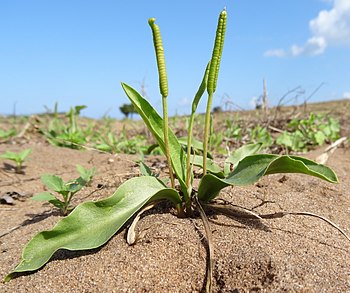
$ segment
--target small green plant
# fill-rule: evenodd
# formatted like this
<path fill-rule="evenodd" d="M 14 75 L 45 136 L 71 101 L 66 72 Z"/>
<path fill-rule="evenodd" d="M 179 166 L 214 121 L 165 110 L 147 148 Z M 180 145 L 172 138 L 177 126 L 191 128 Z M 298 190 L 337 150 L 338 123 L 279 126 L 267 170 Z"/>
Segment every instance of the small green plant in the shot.
<path fill-rule="evenodd" d="M 46 137 L 51 144 L 58 146 L 71 148 L 75 149 L 79 149 L 81 145 L 84 145 L 87 141 L 88 134 L 91 133 L 91 129 L 82 130 L 78 125 L 77 119 L 81 111 L 87 107 L 83 105 L 79 106 L 71 107 L 69 112 L 66 115 L 69 121 L 68 126 L 61 122 L 57 117 L 57 112 L 55 115 L 53 121 L 49 125 L 48 131 L 44 130 L 43 132 Z"/>
<path fill-rule="evenodd" d="M 117 153 L 134 154 L 147 152 L 147 147 L 145 147 L 146 139 L 143 135 L 134 135 L 130 139 L 125 128 L 124 126 L 123 129 L 118 138 L 112 132 L 108 132 L 106 136 L 100 136 L 100 137 L 94 146 L 97 149 L 105 152 L 109 152 L 113 154 Z"/>
<path fill-rule="evenodd" d="M 15 169 L 16 173 L 22 173 L 23 171 L 23 165 L 25 161 L 29 155 L 32 151 L 32 149 L 26 149 L 18 153 L 13 152 L 9 151 L 5 152 L 4 154 L 0 155 L 0 158 L 2 158 L 14 161 L 16 164 L 16 165 Z"/>
<path fill-rule="evenodd" d="M 45 174 L 40 177 L 42 181 L 51 191 L 55 192 L 55 194 L 49 191 L 42 192 L 32 197 L 33 200 L 40 201 L 47 201 L 53 205 L 61 210 L 65 217 L 70 211 L 74 209 L 74 206 L 71 205 L 71 201 L 74 195 L 90 182 L 95 172 L 95 167 L 89 170 L 77 164 L 77 169 L 81 175 L 81 176 L 76 179 L 65 182 L 59 177 L 55 175 Z"/>
<path fill-rule="evenodd" d="M 156 111 L 138 92 L 126 84 L 122 82 L 123 89 L 148 128 L 153 135 L 168 162 L 169 170 L 170 186 L 166 185 L 162 179 L 154 177 L 150 169 L 141 164 L 143 174 L 148 175 L 130 179 L 120 185 L 113 195 L 105 199 L 93 202 L 86 202 L 79 205 L 66 217 L 59 221 L 52 230 L 39 233 L 25 246 L 21 261 L 12 272 L 5 277 L 5 281 L 9 280 L 17 273 L 36 270 L 43 266 L 57 250 L 62 248 L 72 250 L 92 249 L 100 246 L 107 242 L 134 214 L 136 223 L 140 213 L 149 205 L 160 200 L 167 200 L 173 203 L 179 217 L 186 217 L 193 216 L 193 211 L 197 210 L 203 221 L 206 234 L 208 239 L 209 251 L 206 288 L 207 292 L 211 292 L 211 286 L 213 246 L 211 239 L 211 230 L 203 207 L 210 206 L 223 188 L 230 186 L 242 186 L 256 183 L 262 176 L 278 173 L 300 173 L 317 177 L 332 183 L 338 182 L 336 174 L 329 168 L 304 158 L 295 156 L 280 156 L 268 154 L 259 154 L 262 144 L 252 144 L 246 145 L 232 153 L 227 159 L 223 171 L 209 156 L 209 138 L 211 105 L 216 86 L 224 40 L 227 13 L 224 9 L 219 16 L 214 47 L 212 56 L 207 66 L 201 83 L 192 103 L 192 109 L 188 125 L 187 148 L 183 148 L 182 144 L 169 127 L 168 123 L 166 99 L 168 90 L 164 58 L 164 52 L 159 29 L 153 18 L 148 21 L 152 29 L 158 66 L 160 88 L 163 104 L 163 119 Z M 193 151 L 195 143 L 192 131 L 197 105 L 206 90 L 208 95 L 204 129 L 204 137 L 201 154 Z M 193 188 L 194 182 L 193 166 L 202 168 L 203 172 L 197 188 Z M 265 215 L 259 215 L 249 212 L 256 219 L 261 219 Z M 60 180 L 58 186 L 60 190 L 63 184 Z M 289 213 L 280 213 L 274 216 L 284 215 Z M 180 184 L 174 188 L 175 181 Z M 298 213 L 306 216 L 310 213 Z M 131 227 L 135 226 L 134 222 Z"/>
<path fill-rule="evenodd" d="M 249 130 L 250 137 L 250 141 L 254 143 L 262 143 L 262 147 L 265 148 L 267 148 L 271 146 L 273 142 L 272 136 L 271 135 L 267 128 L 259 125 L 258 125 L 253 128 Z"/>
<path fill-rule="evenodd" d="M 5 141 L 12 137 L 17 133 L 15 129 L 11 129 L 7 130 L 0 129 L 0 141 Z"/>
<path fill-rule="evenodd" d="M 239 124 L 235 123 L 235 121 L 230 119 L 226 119 L 224 122 L 225 126 L 225 129 L 224 133 L 225 137 L 230 138 L 236 139 L 237 141 L 241 141 L 243 136 L 241 127 Z"/>
<path fill-rule="evenodd" d="M 91 182 L 96 172 L 96 167 L 92 167 L 91 169 L 87 169 L 82 166 L 78 164 L 77 166 L 76 164 L 76 168 L 79 173 L 81 178 L 86 182 L 86 185 L 89 185 Z"/>
<path fill-rule="evenodd" d="M 311 113 L 308 119 L 293 119 L 289 122 L 287 126 L 287 130 L 285 131 L 277 137 L 276 142 L 279 145 L 285 146 L 288 150 L 300 152 L 304 152 L 315 146 L 321 146 L 326 142 L 330 142 L 334 141 L 340 137 L 340 128 L 339 121 L 331 117 L 326 116 L 321 114 L 315 114 Z"/>
<path fill-rule="evenodd" d="M 102 135 L 98 138 L 96 143 L 94 147 L 99 150 L 101 151 L 108 152 L 113 154 L 118 153 L 119 149 L 118 145 L 118 141 L 115 135 L 111 132 L 109 132 L 106 136 L 102 136 Z"/>

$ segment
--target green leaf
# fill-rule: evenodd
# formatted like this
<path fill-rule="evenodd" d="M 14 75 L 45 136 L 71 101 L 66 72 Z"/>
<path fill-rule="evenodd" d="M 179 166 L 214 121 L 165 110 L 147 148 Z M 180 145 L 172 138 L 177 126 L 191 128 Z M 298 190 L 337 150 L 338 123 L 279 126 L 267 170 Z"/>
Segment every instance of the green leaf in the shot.
<path fill-rule="evenodd" d="M 315 140 L 317 145 L 323 145 L 325 141 L 327 138 L 323 132 L 321 131 L 317 131 L 314 135 Z"/>
<path fill-rule="evenodd" d="M 6 151 L 5 153 L 0 155 L 0 158 L 8 159 L 10 160 L 17 161 L 19 156 L 17 155 L 19 154 L 10 151 Z"/>
<path fill-rule="evenodd" d="M 48 201 L 50 203 L 62 211 L 66 210 L 65 209 L 65 203 L 57 199 L 52 199 Z M 70 208 L 67 209 L 70 210 Z"/>
<path fill-rule="evenodd" d="M 75 113 L 76 115 L 80 115 L 81 110 L 85 109 L 88 107 L 85 105 L 77 105 L 79 106 L 75 106 Z"/>
<path fill-rule="evenodd" d="M 14 129 L 12 129 L 5 131 L 2 129 L 0 129 L 0 139 L 6 139 L 10 137 L 15 135 L 16 134 L 16 130 Z"/>
<path fill-rule="evenodd" d="M 37 194 L 32 197 L 33 200 L 38 201 L 49 201 L 57 198 L 52 194 L 50 192 L 46 191 L 47 192 L 42 192 Z"/>
<path fill-rule="evenodd" d="M 32 151 L 32 149 L 27 149 L 23 150 L 23 151 L 19 153 L 20 161 L 21 161 L 23 162 L 26 158 Z"/>
<path fill-rule="evenodd" d="M 153 107 L 135 90 L 131 87 L 124 83 L 121 84 L 126 94 L 135 107 L 137 111 L 142 118 L 144 122 L 157 141 L 164 154 L 165 152 L 164 135 L 163 128 L 163 120 Z M 177 138 L 169 128 L 169 148 L 173 169 L 176 174 L 182 188 L 182 191 L 186 193 L 187 189 L 185 182 L 186 174 L 186 155 L 182 147 L 178 141 Z"/>
<path fill-rule="evenodd" d="M 203 151 L 203 143 L 200 141 L 193 138 L 192 137 L 191 142 L 192 148 L 198 151 L 204 152 Z M 182 137 L 178 138 L 179 143 L 187 148 L 188 137 L 186 136 L 187 137 Z M 207 157 L 211 159 L 213 159 L 213 157 L 208 151 Z"/>
<path fill-rule="evenodd" d="M 295 156 L 281 156 L 266 154 L 262 155 L 255 155 L 246 157 L 241 161 L 239 163 L 236 169 L 225 178 L 221 179 L 211 174 L 204 175 L 198 188 L 198 198 L 203 201 L 208 201 L 214 198 L 219 194 L 220 190 L 228 186 L 233 185 L 242 186 L 252 184 L 259 180 L 262 176 L 277 173 L 300 173 L 314 176 L 332 183 L 337 183 L 338 179 L 333 170 L 325 166 L 304 158 Z"/>
<path fill-rule="evenodd" d="M 211 62 L 209 61 L 206 67 L 205 72 L 200 85 L 192 103 L 192 115 L 196 112 L 197 108 L 202 96 L 206 89 L 207 85 L 208 78 L 210 69 L 210 66 Z"/>
<path fill-rule="evenodd" d="M 153 177 L 147 176 L 133 178 L 122 184 L 111 197 L 95 202 L 85 202 L 76 207 L 71 214 L 59 221 L 52 230 L 42 232 L 37 234 L 25 247 L 22 254 L 22 259 L 15 269 L 5 277 L 5 281 L 9 281 L 13 277 L 14 273 L 30 271 L 36 270 L 43 266 L 52 256 L 58 249 L 77 250 L 83 250 L 96 248 L 107 242 L 124 224 L 127 220 L 149 201 L 161 199 L 168 199 L 176 204 L 182 201 L 176 190 L 165 187 L 160 181 Z"/>
<path fill-rule="evenodd" d="M 142 176 L 153 176 L 158 177 L 154 175 L 150 169 L 144 162 L 141 161 L 138 163 L 140 167 L 140 172 Z"/>
<path fill-rule="evenodd" d="M 65 184 L 61 178 L 55 175 L 45 174 L 41 176 L 41 178 L 42 182 L 50 189 L 57 192 L 61 193 L 62 191 L 66 191 L 66 189 Z"/>
<path fill-rule="evenodd" d="M 54 196 L 54 195 L 49 192 L 41 192 L 43 193 L 39 193 L 33 196 L 32 199 L 36 201 L 47 201 L 53 205 L 61 210 L 64 210 L 65 204 Z"/>
<path fill-rule="evenodd" d="M 65 183 L 65 190 L 74 194 L 80 190 L 85 186 L 87 182 L 81 177 L 80 177 L 76 179 Z"/>
<path fill-rule="evenodd" d="M 146 149 L 146 154 L 150 154 L 156 149 L 160 146 L 158 145 L 160 144 L 156 143 L 151 145 Z"/>
<path fill-rule="evenodd" d="M 92 178 L 95 174 L 96 172 L 96 168 L 94 167 L 90 168 L 92 169 L 87 169 L 82 166 L 78 164 L 77 163 L 76 168 L 79 173 L 81 178 L 87 182 L 90 182 Z"/>
<path fill-rule="evenodd" d="M 234 170 L 240 161 L 244 158 L 250 155 L 252 155 L 258 153 L 262 147 L 263 143 L 259 143 L 251 144 L 247 144 L 237 149 L 225 160 L 224 171 L 225 175 L 227 175 L 231 172 L 230 169 Z"/>
<path fill-rule="evenodd" d="M 211 159 L 207 158 L 207 171 L 221 178 L 224 178 L 224 174 L 221 169 L 219 165 L 218 165 Z M 191 164 L 193 161 L 193 165 L 203 168 L 203 156 L 197 155 L 191 155 Z"/>

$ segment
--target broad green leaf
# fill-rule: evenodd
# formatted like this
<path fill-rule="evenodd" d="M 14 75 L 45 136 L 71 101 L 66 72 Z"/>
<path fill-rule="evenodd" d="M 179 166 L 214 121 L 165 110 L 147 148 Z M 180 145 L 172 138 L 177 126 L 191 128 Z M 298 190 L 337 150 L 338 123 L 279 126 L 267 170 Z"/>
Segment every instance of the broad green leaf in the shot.
<path fill-rule="evenodd" d="M 203 143 L 200 141 L 193 138 L 191 140 L 192 148 L 199 151 L 203 152 Z M 179 143 L 187 148 L 188 137 L 181 137 L 179 138 L 178 139 Z M 213 157 L 208 151 L 207 157 L 211 159 L 213 159 Z"/>
<path fill-rule="evenodd" d="M 180 203 L 181 199 L 176 190 L 165 187 L 160 181 L 153 177 L 146 176 L 133 178 L 122 184 L 111 197 L 95 202 L 85 202 L 76 207 L 71 214 L 59 221 L 53 229 L 48 231 L 44 231 L 36 235 L 25 247 L 22 254 L 22 260 L 12 272 L 5 277 L 5 281 L 9 281 L 13 277 L 14 273 L 37 270 L 45 264 L 58 249 L 77 250 L 83 250 L 96 248 L 107 242 L 124 224 L 133 215 L 143 206 L 149 201 L 161 199 L 169 199 L 175 203 Z"/>
<path fill-rule="evenodd" d="M 225 160 L 224 171 L 225 175 L 228 175 L 231 171 L 230 169 L 234 170 L 240 161 L 244 158 L 251 155 L 258 153 L 262 147 L 263 143 L 257 143 L 253 144 L 247 144 L 237 149 Z"/>
<path fill-rule="evenodd" d="M 6 151 L 5 153 L 0 155 L 0 159 L 1 158 L 12 160 L 17 161 L 17 160 L 19 156 L 18 154 L 10 151 Z"/>
<path fill-rule="evenodd" d="M 135 90 L 131 87 L 124 83 L 121 84 L 126 94 L 135 107 L 137 111 L 157 141 L 163 152 L 165 153 L 164 135 L 163 128 L 163 120 L 153 107 Z M 182 188 L 182 192 L 187 192 L 187 188 L 185 183 L 186 173 L 186 155 L 182 147 L 178 141 L 177 138 L 169 128 L 169 143 L 170 155 L 174 171 L 176 174 Z"/>
<path fill-rule="evenodd" d="M 332 183 L 337 183 L 338 179 L 333 170 L 325 166 L 304 158 L 295 156 L 281 156 L 266 154 L 262 155 L 257 155 L 249 156 L 240 161 L 236 169 L 225 178 L 221 179 L 211 174 L 204 175 L 198 188 L 198 198 L 203 201 L 208 201 L 214 198 L 219 194 L 220 190 L 228 186 L 233 185 L 242 186 L 252 184 L 259 180 L 262 176 L 277 173 L 300 173 L 314 176 Z"/>
<path fill-rule="evenodd" d="M 218 165 L 212 160 L 208 158 L 207 159 L 207 171 L 221 178 L 224 178 L 224 174 L 221 169 L 219 165 Z M 193 165 L 203 168 L 203 156 L 197 155 L 191 155 L 191 164 L 193 161 Z"/>
<path fill-rule="evenodd" d="M 64 210 L 64 202 L 63 202 L 58 199 L 52 194 L 49 192 L 41 192 L 43 193 L 39 193 L 33 196 L 32 199 L 38 201 L 47 201 L 56 207 L 62 210 Z"/>
<path fill-rule="evenodd" d="M 28 155 L 32 152 L 32 149 L 27 149 L 23 150 L 23 151 L 19 153 L 20 160 L 23 161 L 25 160 Z"/>
<path fill-rule="evenodd" d="M 61 178 L 55 175 L 45 174 L 41 176 L 41 178 L 42 182 L 50 189 L 57 192 L 61 193 L 62 191 L 66 191 L 66 189 L 65 184 Z"/>
<path fill-rule="evenodd" d="M 38 201 L 49 201 L 57 198 L 52 194 L 51 193 L 46 191 L 47 192 L 42 192 L 37 194 L 32 197 L 33 200 Z"/>
<path fill-rule="evenodd" d="M 16 130 L 14 129 L 12 129 L 5 131 L 1 129 L 0 130 L 0 139 L 6 139 L 10 137 L 15 135 L 16 134 Z"/>

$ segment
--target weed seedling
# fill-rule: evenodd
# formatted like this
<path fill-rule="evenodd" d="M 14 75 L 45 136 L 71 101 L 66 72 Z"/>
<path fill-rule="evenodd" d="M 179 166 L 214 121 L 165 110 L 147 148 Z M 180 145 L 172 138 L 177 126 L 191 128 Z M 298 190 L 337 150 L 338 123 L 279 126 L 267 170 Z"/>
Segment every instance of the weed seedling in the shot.
<path fill-rule="evenodd" d="M 92 169 L 87 169 L 82 166 L 78 164 L 77 166 L 76 164 L 76 168 L 80 175 L 80 177 L 87 183 L 84 185 L 89 185 L 91 182 L 96 172 L 96 168 L 94 167 L 90 168 Z"/>
<path fill-rule="evenodd" d="M 15 134 L 16 136 L 16 131 L 15 129 L 11 129 L 6 131 L 2 129 L 0 129 L 0 141 L 5 141 L 14 136 Z"/>
<path fill-rule="evenodd" d="M 41 176 L 41 180 L 46 186 L 46 187 L 56 193 L 54 194 L 48 191 L 40 193 L 32 197 L 33 200 L 40 201 L 47 201 L 53 205 L 61 210 L 65 217 L 74 207 L 71 205 L 71 201 L 74 195 L 84 187 L 91 179 L 95 171 L 94 169 L 88 170 L 78 165 L 77 168 L 82 175 L 76 179 L 65 182 L 59 177 L 55 175 L 46 174 Z"/>
<path fill-rule="evenodd" d="M 18 173 L 23 173 L 23 165 L 25 161 L 29 155 L 32 151 L 32 149 L 26 149 L 18 153 L 8 151 L 1 155 L 0 156 L 2 158 L 14 161 L 16 163 L 15 172 Z"/>
<path fill-rule="evenodd" d="M 89 133 L 89 129 L 85 130 L 80 129 L 78 125 L 77 119 L 81 111 L 87 107 L 83 105 L 78 105 L 80 106 L 71 107 L 69 112 L 65 114 L 68 118 L 69 122 L 67 126 L 55 117 L 48 130 L 49 131 L 43 130 L 44 135 L 45 135 L 50 143 L 57 146 L 66 147 L 76 149 L 81 148 L 79 147 L 87 142 L 86 138 Z"/>
<path fill-rule="evenodd" d="M 283 146 L 292 151 L 301 152 L 305 152 L 315 146 L 320 146 L 327 142 L 334 141 L 340 137 L 340 128 L 339 121 L 331 117 L 327 117 L 321 114 L 316 115 L 312 113 L 307 119 L 293 119 L 288 123 L 287 127 L 288 131 L 285 131 L 278 136 L 276 140 L 276 143 Z"/>
<path fill-rule="evenodd" d="M 93 202 L 86 202 L 79 205 L 66 217 L 60 220 L 52 230 L 39 233 L 24 248 L 21 261 L 13 271 L 4 279 L 9 281 L 16 273 L 36 270 L 44 265 L 56 251 L 62 248 L 72 250 L 92 249 L 100 246 L 107 242 L 130 218 L 136 215 L 135 222 L 139 219 L 140 213 L 155 202 L 161 200 L 169 200 L 176 209 L 179 217 L 193 216 L 195 209 L 199 214 L 203 221 L 206 234 L 208 239 L 209 255 L 208 259 L 206 288 L 207 292 L 211 292 L 213 246 L 210 226 L 203 207 L 210 205 L 223 188 L 230 186 L 241 186 L 253 184 L 266 175 L 277 173 L 300 173 L 317 177 L 332 183 L 338 182 L 336 174 L 329 168 L 304 158 L 295 156 L 280 156 L 268 154 L 259 154 L 262 144 L 252 144 L 246 145 L 232 153 L 225 163 L 224 171 L 208 156 L 209 152 L 210 115 L 213 96 L 216 88 L 224 41 L 227 13 L 224 9 L 219 16 L 213 52 L 207 66 L 201 83 L 192 103 L 192 110 L 188 124 L 187 148 L 183 148 L 182 144 L 169 127 L 167 113 L 167 82 L 164 58 L 164 52 L 159 29 L 153 17 L 149 21 L 152 31 L 158 66 L 160 89 L 163 105 L 163 119 L 157 112 L 138 92 L 126 84 L 122 83 L 124 91 L 154 137 L 167 160 L 169 169 L 170 186 L 166 185 L 164 179 L 155 177 L 150 170 L 142 166 L 144 175 L 152 175 L 132 178 L 120 185 L 113 195 L 105 199 Z M 192 131 L 197 106 L 205 90 L 208 96 L 204 130 L 203 150 L 200 154 L 193 152 Z M 194 181 L 193 166 L 202 167 L 203 173 L 196 189 L 192 188 Z M 70 187 L 66 187 L 62 180 L 50 177 L 57 183 L 51 186 L 56 191 L 64 190 L 65 194 L 69 194 Z M 254 215 L 259 220 L 264 216 Z M 135 239 L 134 235 L 126 238 Z M 135 228 L 135 223 L 130 226 Z"/>

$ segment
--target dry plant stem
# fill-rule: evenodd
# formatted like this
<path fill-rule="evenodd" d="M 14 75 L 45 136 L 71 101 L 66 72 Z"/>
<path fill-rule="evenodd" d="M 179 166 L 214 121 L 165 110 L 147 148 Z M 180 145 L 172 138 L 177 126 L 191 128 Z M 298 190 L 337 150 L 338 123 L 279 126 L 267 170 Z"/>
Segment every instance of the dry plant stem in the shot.
<path fill-rule="evenodd" d="M 328 219 L 324 217 L 313 213 L 307 212 L 277 212 L 277 213 L 261 215 L 259 216 L 264 219 L 268 219 L 281 218 L 286 215 L 293 215 L 308 216 L 315 217 L 324 221 L 336 229 L 345 237 L 350 241 L 350 237 L 346 234 L 344 230 L 342 229 L 337 225 Z"/>
<path fill-rule="evenodd" d="M 220 213 L 225 214 L 227 214 L 233 216 L 242 217 L 246 217 L 256 219 L 261 219 L 263 218 L 256 213 L 246 208 L 231 204 L 230 205 L 229 207 L 216 204 L 208 204 L 204 206 L 207 206 L 215 210 Z M 245 216 L 242 212 L 245 212 L 246 214 Z"/>
<path fill-rule="evenodd" d="M 212 284 L 213 266 L 213 262 L 214 248 L 213 244 L 212 233 L 210 228 L 208 219 L 196 195 L 193 196 L 194 199 L 199 212 L 202 220 L 207 238 L 208 248 L 208 256 L 209 258 L 207 268 L 207 273 L 206 278 L 207 276 L 206 285 L 206 292 L 212 292 Z"/>
<path fill-rule="evenodd" d="M 165 153 L 168 165 L 170 178 L 172 188 L 175 188 L 175 183 L 173 171 L 171 163 L 171 159 L 169 149 L 169 143 L 168 124 L 168 115 L 167 100 L 166 96 L 163 96 L 162 99 L 163 111 L 164 131 L 164 135 Z"/>
<path fill-rule="evenodd" d="M 219 205 L 211 204 L 206 205 L 224 214 L 228 214 L 232 216 L 235 216 L 239 218 L 256 219 L 272 219 L 281 218 L 287 215 L 304 216 L 309 216 L 314 217 L 320 219 L 324 221 L 334 228 L 338 230 L 343 236 L 347 238 L 348 241 L 350 241 L 350 237 L 346 234 L 346 232 L 337 225 L 328 219 L 322 216 L 309 212 L 278 212 L 270 214 L 264 214 L 260 215 L 253 212 L 252 211 L 239 206 L 233 205 L 230 206 L 235 207 L 241 209 L 247 213 L 245 214 L 241 213 L 240 211 L 236 211 L 232 209 L 227 209 L 226 207 Z"/>
<path fill-rule="evenodd" d="M 136 216 L 133 221 L 128 230 L 127 235 L 127 242 L 130 246 L 131 245 L 135 244 L 137 240 L 137 236 L 135 231 L 137 224 L 139 221 L 141 216 L 145 211 L 149 210 L 155 206 L 158 202 L 154 202 L 150 204 L 141 209 Z"/>
<path fill-rule="evenodd" d="M 325 164 L 327 161 L 330 155 L 343 143 L 347 140 L 347 137 L 342 137 L 333 143 L 328 147 L 327 147 L 323 153 L 316 158 L 316 162 L 320 164 Z"/>
<path fill-rule="evenodd" d="M 14 227 L 13 227 L 8 230 L 4 232 L 0 233 L 0 238 L 7 235 L 20 228 L 22 225 L 18 225 Z"/>

